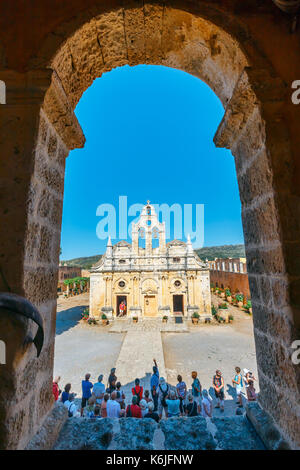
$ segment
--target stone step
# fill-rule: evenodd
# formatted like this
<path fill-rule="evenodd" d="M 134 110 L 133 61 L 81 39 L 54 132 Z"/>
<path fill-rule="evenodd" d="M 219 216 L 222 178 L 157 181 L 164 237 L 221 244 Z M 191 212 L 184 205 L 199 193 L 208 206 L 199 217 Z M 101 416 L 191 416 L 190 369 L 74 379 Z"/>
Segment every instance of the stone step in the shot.
<path fill-rule="evenodd" d="M 132 319 L 120 319 L 114 320 L 110 328 L 109 332 L 121 333 L 131 331 L 154 331 L 183 333 L 184 332 L 188 332 L 189 330 L 188 326 L 185 320 L 181 323 L 175 323 L 174 318 L 165 323 L 161 319 L 143 318 L 134 324 Z"/>
<path fill-rule="evenodd" d="M 206 418 L 200 417 L 186 418 L 188 417 L 164 419 L 158 424 L 153 420 L 129 418 L 113 419 L 108 418 L 93 420 L 86 418 L 68 418 L 54 446 L 54 450 L 139 450 L 143 449 L 154 450 L 264 450 L 264 446 L 253 427 L 246 417 L 240 416 L 227 418 Z"/>

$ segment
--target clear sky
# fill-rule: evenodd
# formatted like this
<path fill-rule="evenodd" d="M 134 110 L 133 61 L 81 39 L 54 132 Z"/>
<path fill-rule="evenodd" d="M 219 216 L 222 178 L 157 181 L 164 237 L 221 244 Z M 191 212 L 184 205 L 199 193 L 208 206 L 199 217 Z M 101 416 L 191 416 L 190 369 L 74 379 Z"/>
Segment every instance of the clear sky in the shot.
<path fill-rule="evenodd" d="M 103 253 L 107 242 L 98 238 L 96 232 L 97 224 L 104 218 L 96 215 L 97 207 L 102 204 L 111 204 L 116 208 L 117 224 L 114 243 L 118 241 L 118 231 L 119 196 L 127 196 L 127 206 L 137 203 L 145 204 L 148 198 L 153 204 L 204 204 L 204 246 L 244 243 L 241 221 L 241 208 L 234 162 L 229 150 L 215 148 L 213 137 L 223 115 L 223 107 L 213 91 L 202 81 L 182 71 L 160 66 L 139 65 L 135 67 L 123 66 L 103 75 L 84 93 L 75 111 L 87 139 L 84 149 L 76 149 L 67 157 L 62 232 L 62 260 Z M 174 238 L 174 221 L 171 217 L 170 238 Z M 194 242 L 194 248 L 198 248 L 200 243 Z M 135 217 L 128 217 L 129 224 Z M 197 220 L 194 212 L 194 225 Z"/>

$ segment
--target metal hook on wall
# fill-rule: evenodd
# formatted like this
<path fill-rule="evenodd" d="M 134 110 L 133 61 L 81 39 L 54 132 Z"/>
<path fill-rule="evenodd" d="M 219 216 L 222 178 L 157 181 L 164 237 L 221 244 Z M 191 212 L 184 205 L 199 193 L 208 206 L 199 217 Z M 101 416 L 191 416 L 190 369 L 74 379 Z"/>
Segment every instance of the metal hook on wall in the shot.
<path fill-rule="evenodd" d="M 37 352 L 37 357 L 39 357 L 43 346 L 44 340 L 44 334 L 43 321 L 41 316 L 39 312 L 35 306 L 27 299 L 16 294 L 4 292 L 0 292 L 0 308 L 7 310 L 13 314 L 18 314 L 22 316 L 31 320 L 38 325 L 38 329 L 36 335 L 32 341 L 36 348 Z"/>

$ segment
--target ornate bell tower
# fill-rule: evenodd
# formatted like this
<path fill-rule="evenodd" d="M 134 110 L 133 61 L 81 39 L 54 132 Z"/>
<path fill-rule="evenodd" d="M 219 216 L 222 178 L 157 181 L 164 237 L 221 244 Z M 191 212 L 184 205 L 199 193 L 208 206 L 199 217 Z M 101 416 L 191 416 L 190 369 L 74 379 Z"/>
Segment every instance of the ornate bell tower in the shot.
<path fill-rule="evenodd" d="M 160 223 L 157 216 L 154 206 L 150 205 L 150 201 L 148 200 L 141 213 L 140 220 L 135 224 L 134 222 L 132 225 L 132 250 L 133 254 L 138 255 L 139 253 L 139 240 L 140 236 L 145 236 L 145 256 L 147 257 L 152 255 L 152 239 L 158 237 L 159 239 L 159 253 L 162 254 L 166 252 L 165 224 L 164 222 Z"/>

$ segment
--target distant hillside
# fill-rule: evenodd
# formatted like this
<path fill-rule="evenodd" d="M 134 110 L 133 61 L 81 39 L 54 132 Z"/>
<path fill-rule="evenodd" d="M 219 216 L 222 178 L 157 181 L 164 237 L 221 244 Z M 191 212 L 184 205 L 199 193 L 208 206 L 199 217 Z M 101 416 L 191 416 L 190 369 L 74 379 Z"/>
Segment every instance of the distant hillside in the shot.
<path fill-rule="evenodd" d="M 218 246 L 204 247 L 199 249 L 195 249 L 196 252 L 201 259 L 204 260 L 207 258 L 210 262 L 216 258 L 232 258 L 245 257 L 245 249 L 244 245 L 240 244 L 241 245 L 228 245 Z"/>
<path fill-rule="evenodd" d="M 200 249 L 195 249 L 196 252 L 201 259 L 205 260 L 206 258 L 210 261 L 216 258 L 226 258 L 230 257 L 232 258 L 241 257 L 245 257 L 245 250 L 244 245 L 228 245 L 218 246 L 204 247 Z M 65 263 L 74 266 L 78 266 L 84 269 L 90 269 L 92 265 L 98 262 L 102 255 L 93 255 L 95 256 L 75 258 L 70 260 L 61 261 L 63 265 Z"/>
<path fill-rule="evenodd" d="M 68 260 L 62 260 L 61 262 L 62 264 L 67 263 L 67 265 L 75 266 L 79 266 L 83 269 L 90 269 L 92 265 L 93 265 L 99 261 L 102 256 L 102 255 L 98 254 L 100 255 L 95 255 L 93 256 L 76 258 Z"/>

